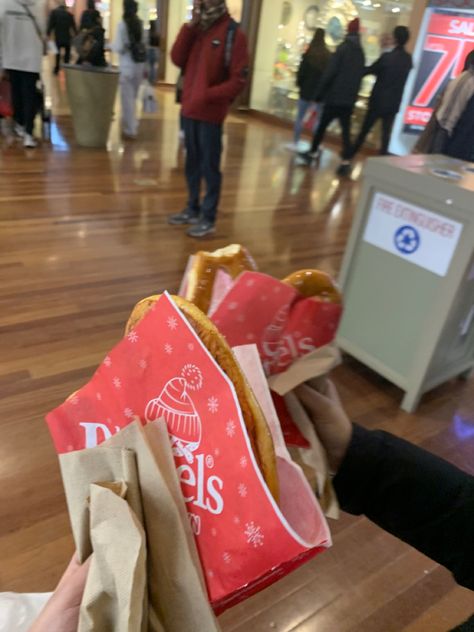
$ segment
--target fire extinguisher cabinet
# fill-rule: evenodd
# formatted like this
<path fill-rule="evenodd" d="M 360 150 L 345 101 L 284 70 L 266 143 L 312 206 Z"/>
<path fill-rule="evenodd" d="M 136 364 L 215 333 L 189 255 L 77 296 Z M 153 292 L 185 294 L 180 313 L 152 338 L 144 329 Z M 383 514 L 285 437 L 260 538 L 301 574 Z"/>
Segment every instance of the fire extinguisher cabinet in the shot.
<path fill-rule="evenodd" d="M 345 296 L 345 309 L 338 336 L 340 348 L 401 388 L 406 393 L 401 407 L 408 412 L 414 412 L 423 393 L 456 376 L 468 377 L 474 366 L 474 165 L 441 156 L 410 156 L 369 159 L 366 164 L 362 190 L 343 262 L 340 280 Z"/>

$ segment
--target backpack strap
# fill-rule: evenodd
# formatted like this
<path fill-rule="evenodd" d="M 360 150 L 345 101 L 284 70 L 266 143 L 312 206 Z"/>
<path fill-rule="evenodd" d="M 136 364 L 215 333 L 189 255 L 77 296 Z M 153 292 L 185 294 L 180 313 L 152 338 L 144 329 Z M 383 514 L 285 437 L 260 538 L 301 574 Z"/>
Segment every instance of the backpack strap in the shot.
<path fill-rule="evenodd" d="M 224 66 L 226 70 L 229 70 L 231 64 L 232 58 L 233 47 L 236 35 L 236 32 L 239 27 L 239 23 L 238 23 L 231 17 L 229 24 L 226 37 L 225 49 Z"/>

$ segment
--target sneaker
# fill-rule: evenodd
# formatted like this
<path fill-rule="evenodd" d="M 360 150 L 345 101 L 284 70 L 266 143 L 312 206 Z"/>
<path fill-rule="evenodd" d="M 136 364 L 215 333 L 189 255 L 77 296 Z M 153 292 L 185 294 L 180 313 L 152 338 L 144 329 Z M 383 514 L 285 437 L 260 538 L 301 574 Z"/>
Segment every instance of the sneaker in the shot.
<path fill-rule="evenodd" d="M 209 221 L 203 220 L 196 225 L 191 228 L 187 231 L 187 235 L 191 237 L 198 238 L 206 236 L 215 232 L 215 224 Z"/>
<path fill-rule="evenodd" d="M 180 213 L 174 214 L 167 217 L 168 224 L 173 225 L 183 225 L 190 224 L 194 225 L 199 223 L 200 218 L 199 213 L 194 212 L 187 208 Z"/>
<path fill-rule="evenodd" d="M 336 172 L 339 176 L 343 177 L 347 177 L 350 175 L 351 171 L 351 163 L 347 161 L 343 161 L 338 168 Z"/>
<path fill-rule="evenodd" d="M 23 145 L 26 148 L 36 148 L 38 143 L 37 142 L 32 135 L 29 134 L 25 134 L 24 138 Z"/>
<path fill-rule="evenodd" d="M 17 123 L 15 123 L 13 129 L 15 135 L 19 138 L 23 139 L 25 135 L 25 128 Z"/>
<path fill-rule="evenodd" d="M 297 156 L 301 160 L 308 165 L 311 165 L 315 161 L 316 163 L 320 156 L 320 151 L 319 149 L 313 152 L 309 151 L 302 152 L 298 152 Z"/>

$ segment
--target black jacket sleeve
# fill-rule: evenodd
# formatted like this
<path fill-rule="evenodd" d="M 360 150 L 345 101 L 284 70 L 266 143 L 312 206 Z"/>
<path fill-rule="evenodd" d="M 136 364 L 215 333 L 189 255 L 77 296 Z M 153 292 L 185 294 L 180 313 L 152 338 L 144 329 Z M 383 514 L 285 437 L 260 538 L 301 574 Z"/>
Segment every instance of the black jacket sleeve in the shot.
<path fill-rule="evenodd" d="M 383 431 L 370 431 L 354 424 L 351 443 L 342 465 L 334 479 L 334 485 L 341 507 L 347 512 L 358 515 L 362 513 L 385 530 L 401 539 L 450 570 L 459 584 L 474 591 L 474 477 L 436 456 L 414 445 Z"/>
<path fill-rule="evenodd" d="M 316 101 L 324 100 L 325 95 L 330 88 L 342 66 L 343 62 L 345 48 L 345 44 L 343 42 L 331 56 L 329 62 L 323 75 L 316 96 Z"/>

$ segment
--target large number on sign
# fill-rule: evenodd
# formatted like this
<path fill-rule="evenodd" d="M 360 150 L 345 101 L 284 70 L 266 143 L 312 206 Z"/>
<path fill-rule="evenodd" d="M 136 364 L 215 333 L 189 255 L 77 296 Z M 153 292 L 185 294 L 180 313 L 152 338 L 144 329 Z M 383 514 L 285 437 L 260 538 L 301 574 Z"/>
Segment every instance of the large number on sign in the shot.
<path fill-rule="evenodd" d="M 426 51 L 439 53 L 439 60 L 434 70 L 428 77 L 415 99 L 413 105 L 420 107 L 428 107 L 438 92 L 447 76 L 454 77 L 458 75 L 462 72 L 466 56 L 473 46 L 472 42 L 467 40 L 461 40 L 435 35 L 428 35 L 424 50 Z"/>

